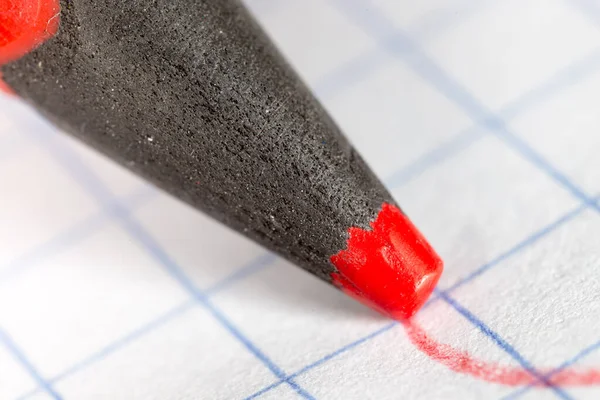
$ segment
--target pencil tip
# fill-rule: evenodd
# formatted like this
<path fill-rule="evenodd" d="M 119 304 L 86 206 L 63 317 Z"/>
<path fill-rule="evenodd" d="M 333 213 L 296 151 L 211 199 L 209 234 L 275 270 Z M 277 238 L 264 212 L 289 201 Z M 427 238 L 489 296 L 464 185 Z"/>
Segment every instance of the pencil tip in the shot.
<path fill-rule="evenodd" d="M 337 270 L 332 276 L 333 283 L 345 293 L 374 309 L 395 319 L 405 319 L 414 315 L 430 295 L 438 281 L 443 269 L 442 261 L 411 221 L 396 207 L 385 202 L 376 219 L 371 224 L 372 230 L 365 230 L 354 227 L 350 228 L 346 249 L 339 252 L 330 258 Z"/>

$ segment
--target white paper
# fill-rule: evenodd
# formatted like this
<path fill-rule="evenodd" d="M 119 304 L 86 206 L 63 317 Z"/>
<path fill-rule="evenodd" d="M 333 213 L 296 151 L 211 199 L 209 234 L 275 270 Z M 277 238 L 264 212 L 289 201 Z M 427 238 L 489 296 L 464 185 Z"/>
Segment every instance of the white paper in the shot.
<path fill-rule="evenodd" d="M 389 321 L 172 198 L 153 189 L 134 176 L 56 130 L 19 102 L 0 96 L 0 399 L 311 399 L 385 399 L 600 398 L 600 207 L 597 202 L 600 188 L 600 3 L 592 1 L 526 0 L 487 1 L 305 0 L 250 0 L 251 9 L 411 217 L 447 263 L 437 293 L 409 327 Z"/>

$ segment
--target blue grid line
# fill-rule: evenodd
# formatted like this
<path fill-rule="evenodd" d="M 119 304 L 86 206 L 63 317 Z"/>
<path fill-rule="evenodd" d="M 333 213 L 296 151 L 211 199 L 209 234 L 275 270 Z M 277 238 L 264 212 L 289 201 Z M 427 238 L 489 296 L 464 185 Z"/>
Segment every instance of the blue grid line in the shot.
<path fill-rule="evenodd" d="M 497 257 L 492 261 L 481 266 L 476 271 L 482 270 L 481 273 L 469 275 L 456 283 L 451 287 L 442 291 L 436 291 L 431 299 L 422 307 L 421 311 L 440 299 L 438 292 L 442 292 L 448 294 L 469 281 L 473 280 L 484 272 L 490 269 L 505 260 L 517 254 L 531 245 L 541 238 L 581 213 L 581 212 L 589 207 L 586 205 L 582 205 L 566 214 L 542 229 L 534 233 L 504 253 Z M 290 376 L 296 377 L 319 365 L 333 358 L 338 354 L 353 348 L 360 344 L 372 339 L 376 337 L 398 324 L 393 322 L 381 329 L 354 341 L 343 347 L 344 351 L 338 351 L 331 353 L 314 363 L 294 373 Z M 260 393 L 268 391 L 265 387 Z M 279 384 L 284 383 L 280 381 Z"/>
<path fill-rule="evenodd" d="M 36 381 L 40 388 L 41 388 L 55 400 L 61 400 L 62 398 L 41 375 L 22 351 L 2 328 L 0 328 L 0 343 L 3 343 L 8 350 L 13 356 L 27 371 L 32 378 Z"/>
<path fill-rule="evenodd" d="M 274 389 L 284 383 L 284 380 L 280 380 L 276 382 L 268 386 L 267 386 L 251 395 L 251 396 L 245 398 L 244 400 L 251 400 L 257 398 L 270 391 Z"/>
<path fill-rule="evenodd" d="M 377 60 L 376 55 L 385 56 L 377 47 L 357 56 L 332 72 L 326 74 L 312 86 L 326 95 L 333 95 L 344 88 L 349 86 L 351 82 L 361 78 L 381 64 L 372 62 Z M 417 160 L 414 164 L 410 164 L 405 168 L 395 172 L 399 177 L 393 176 L 390 185 L 395 186 L 400 185 L 399 180 L 406 181 L 412 178 L 422 170 L 428 166 L 450 156 L 451 152 L 461 150 L 471 138 L 471 132 L 460 132 L 456 138 L 457 143 L 448 142 Z M 60 247 L 73 245 L 72 240 L 79 240 L 90 234 L 104 222 L 102 216 L 95 216 L 80 222 L 81 226 L 77 225 L 70 228 L 72 232 L 65 231 L 62 238 L 53 238 L 52 242 L 60 243 Z M 53 243 L 47 243 L 48 251 L 39 250 L 44 255 L 34 256 L 38 249 L 31 250 L 14 262 L 14 271 L 6 272 L 0 272 L 0 281 L 13 277 L 24 264 L 30 264 L 29 258 L 41 259 L 59 250 Z M 43 132 L 49 129 L 38 129 L 50 127 L 46 121 L 38 117 L 28 122 L 35 132 L 39 131 Z M 24 105 L 11 100 L 7 103 L 6 107 L 15 109 Z M 48 134 L 43 133 L 36 136 L 45 143 L 50 139 Z M 108 211 L 113 214 L 114 203 L 111 208 L 102 212 Z M 443 26 L 447 28 L 451 24 L 447 23 Z M 97 181 L 97 177 L 92 177 L 92 181 Z M 436 33 L 442 32 L 441 27 Z M 77 159 L 71 162 L 78 163 Z M 86 180 L 86 175 L 81 178 Z M 98 221 L 92 220 L 98 217 Z M 12 265 L 7 269 L 13 269 Z M 107 195 L 103 192 L 102 197 Z"/>
<path fill-rule="evenodd" d="M 49 379 L 48 382 L 53 385 L 71 375 L 105 358 L 114 352 L 150 332 L 164 325 L 168 322 L 192 309 L 193 306 L 197 305 L 197 301 L 190 300 L 173 308 L 159 317 L 144 325 L 125 336 L 113 342 L 96 353 L 75 364 L 64 371 Z"/>
<path fill-rule="evenodd" d="M 587 347 L 581 351 L 572 358 L 566 361 L 558 367 L 546 374 L 546 377 L 549 379 L 560 372 L 569 367 L 575 364 L 579 361 L 600 348 L 600 341 L 599 341 Z M 529 384 L 519 389 L 505 397 L 505 399 L 515 399 L 521 396 L 533 388 L 533 383 Z M 600 201 L 600 197 L 596 202 L 597 205 Z"/>
<path fill-rule="evenodd" d="M 600 69 L 600 49 L 596 49 L 592 53 L 560 70 L 545 82 L 525 93 L 501 108 L 497 113 L 505 120 L 516 118 L 527 110 L 551 96 L 573 85 L 581 82 Z M 386 180 L 386 184 L 391 188 L 404 184 L 432 166 L 464 150 L 477 141 L 485 136 L 484 128 L 479 123 L 459 132 L 444 143 L 436 147 L 407 166 L 398 170 L 390 175 Z"/>
<path fill-rule="evenodd" d="M 599 341 L 587 347 L 576 355 L 545 375 L 546 379 L 550 379 L 557 374 L 567 368 L 575 364 L 594 352 L 600 348 L 600 341 Z M 521 396 L 530 390 L 534 387 L 533 382 L 525 386 L 502 398 L 503 400 L 507 400 L 509 399 L 513 400 Z"/>
<path fill-rule="evenodd" d="M 551 77 L 544 83 L 536 87 L 521 95 L 516 99 L 511 101 L 508 105 L 503 106 L 497 114 L 504 120 L 509 120 L 514 118 L 521 114 L 521 110 L 530 108 L 531 105 L 541 103 L 562 90 L 566 88 L 582 82 L 582 78 L 587 78 L 597 73 L 600 68 L 600 48 L 596 48 L 591 53 L 561 69 Z"/>
<path fill-rule="evenodd" d="M 278 378 L 283 378 L 286 374 L 234 326 L 208 299 L 203 292 L 198 289 L 161 247 L 130 215 L 130 209 L 122 206 L 115 207 L 115 211 L 119 216 L 123 226 L 132 238 L 136 239 L 146 252 L 155 258 L 176 281 L 200 302 L 213 316 L 224 327 L 266 366 Z M 57 132 L 51 130 L 52 134 L 34 134 L 35 138 L 41 141 L 64 169 L 68 172 L 77 183 L 104 206 L 113 202 L 114 198 L 110 191 L 96 174 L 69 148 L 56 140 Z M 308 399 L 313 397 L 294 382 L 289 380 L 288 384 L 299 394 Z"/>
<path fill-rule="evenodd" d="M 100 229 L 111 220 L 115 216 L 117 204 L 114 202 L 96 214 L 91 215 L 69 227 L 62 232 L 52 237 L 39 245 L 34 247 L 15 259 L 0 267 L 0 286 L 7 281 L 16 277 L 43 260 L 60 252 L 87 238 Z M 132 207 L 138 207 L 144 204 L 150 200 L 156 195 L 156 191 L 148 187 L 143 187 L 125 198 L 124 201 Z"/>
<path fill-rule="evenodd" d="M 342 90 L 348 88 L 350 84 L 358 79 L 373 73 L 373 71 L 381 67 L 383 61 L 389 57 L 388 53 L 380 51 L 382 46 L 378 43 L 375 47 L 369 48 L 351 59 L 347 61 L 315 81 L 310 86 L 319 98 L 341 94 Z M 412 31 L 415 37 L 422 41 L 430 40 L 436 36 L 441 34 L 456 23 L 470 16 L 474 13 L 483 9 L 487 4 L 478 3 L 476 6 L 470 6 L 467 12 L 460 13 L 450 12 L 441 24 L 437 23 L 433 27 L 425 23 L 416 23 Z M 426 20 L 431 14 L 426 14 L 421 20 Z M 393 35 L 384 40 L 395 40 Z"/>
<path fill-rule="evenodd" d="M 557 182 L 564 188 L 568 189 L 575 197 L 594 208 L 600 213 L 600 209 L 596 203 L 581 189 L 576 185 L 565 175 L 557 169 L 552 166 L 548 161 L 522 140 L 512 133 L 505 129 L 502 129 L 502 135 L 504 142 L 509 144 L 533 164 Z"/>
<path fill-rule="evenodd" d="M 314 368 L 319 366 L 332 359 L 376 337 L 388 331 L 399 323 L 394 321 L 385 325 L 385 326 L 362 338 L 344 346 L 339 349 L 304 367 L 289 376 L 290 380 L 291 379 L 295 378 Z"/>
<path fill-rule="evenodd" d="M 512 103 L 505 109 L 505 113 L 510 117 L 515 115 L 518 111 L 523 109 L 527 103 L 534 103 L 541 100 L 552 92 L 562 88 L 568 86 L 581 79 L 582 75 L 586 75 L 593 72 L 598 61 L 599 52 L 595 52 L 585 60 L 570 66 L 564 70 L 559 72 L 550 82 L 547 86 L 543 86 L 527 94 L 520 99 Z M 567 220 L 573 217 L 587 207 L 582 206 L 553 224 L 556 226 L 541 232 L 535 234 L 527 240 L 533 242 Z M 495 262 L 499 262 L 511 254 L 506 254 Z M 487 269 L 491 266 L 483 266 Z M 597 206 L 597 202 L 592 204 Z"/>
<path fill-rule="evenodd" d="M 115 212 L 119 215 L 121 223 L 130 236 L 138 241 L 144 250 L 149 254 L 185 289 L 201 303 L 226 330 L 239 341 L 278 378 L 285 377 L 285 373 L 231 323 L 209 300 L 203 292 L 198 289 L 154 239 L 130 214 L 130 209 L 123 206 L 115 208 Z M 82 188 L 92 195 L 103 206 L 115 200 L 109 190 L 91 169 L 73 152 L 52 137 L 45 136 L 57 136 L 54 132 L 52 135 L 34 135 L 39 139 L 43 141 L 47 148 L 55 158 Z M 310 394 L 291 380 L 286 382 L 300 395 L 308 399 L 313 398 Z"/>
<path fill-rule="evenodd" d="M 581 81 L 585 77 L 597 71 L 600 60 L 600 51 L 596 50 L 592 54 L 560 71 L 543 85 L 532 90 L 503 108 L 501 112 L 506 118 L 513 118 L 532 105 L 541 101 L 560 90 Z M 475 278 L 486 270 L 497 264 L 531 244 L 582 212 L 590 204 L 584 204 L 543 229 L 535 233 L 524 241 L 486 265 L 480 267 L 480 272 L 466 278 L 462 283 L 458 282 L 446 291 L 450 291 Z M 352 348 L 357 345 L 377 336 L 382 332 L 375 332 L 346 346 L 345 348 Z M 393 180 L 396 175 L 400 176 L 398 185 L 415 174 L 408 169 L 406 173 L 395 173 L 389 179 Z M 254 398 L 266 392 L 283 383 L 281 381 L 261 390 L 249 398 Z M 336 356 L 334 352 L 316 363 L 318 365 Z M 295 377 L 313 368 L 309 366 L 291 376 Z M 444 152 L 440 151 L 441 157 L 430 156 L 426 158 L 435 159 L 444 158 Z M 396 323 L 391 323 L 388 329 L 393 327 Z M 416 172 L 424 168 L 415 168 Z M 424 166 L 428 162 L 422 161 Z"/>
<path fill-rule="evenodd" d="M 213 315 L 215 319 L 252 353 L 279 379 L 284 379 L 286 376 L 285 372 L 270 359 L 231 322 L 225 316 L 218 308 L 214 306 L 207 296 L 194 285 L 193 283 L 183 272 L 163 249 L 159 245 L 137 222 L 129 218 L 124 218 L 123 221 L 130 235 L 135 238 L 141 243 L 145 250 L 161 263 L 176 281 L 184 288 Z M 295 382 L 291 380 L 286 380 L 290 387 L 295 390 L 298 394 L 307 399 L 313 399 L 313 397 Z"/>
<path fill-rule="evenodd" d="M 481 320 L 455 300 L 445 293 L 438 291 L 437 294 L 441 298 L 476 327 L 485 335 L 493 341 L 498 346 L 508 354 L 515 360 L 528 372 L 539 381 L 552 390 L 561 398 L 566 399 L 571 399 L 561 388 L 555 386 L 542 374 L 534 368 L 532 364 L 528 361 L 511 345 L 498 334 L 490 328 Z"/>
<path fill-rule="evenodd" d="M 376 38 L 381 36 L 380 31 L 388 32 L 395 31 L 394 44 L 389 46 L 385 40 L 381 43 L 389 49 L 390 53 L 402 57 L 412 69 L 435 87 L 438 91 L 465 111 L 474 121 L 483 123 L 491 132 L 528 161 L 544 172 L 563 187 L 569 190 L 574 196 L 596 208 L 600 213 L 600 208 L 580 189 L 525 142 L 509 131 L 504 122 L 488 110 L 460 84 L 449 76 L 446 72 L 431 59 L 410 39 L 408 35 L 393 26 L 386 16 L 379 12 L 375 11 L 376 7 L 371 4 L 372 11 L 366 14 L 360 9 L 358 0 L 344 0 L 342 5 L 341 0 L 332 0 L 339 10 L 350 19 L 359 23 L 364 31 Z M 410 54 L 405 54 L 408 50 Z"/>
<path fill-rule="evenodd" d="M 539 230 L 535 232 L 512 248 L 498 256 L 494 259 L 478 268 L 465 277 L 461 279 L 442 291 L 447 294 L 472 281 L 476 278 L 501 262 L 522 251 L 557 229 L 580 214 L 589 207 L 587 204 L 583 204 L 576 208 Z"/>
<path fill-rule="evenodd" d="M 192 306 L 200 304 L 194 299 L 186 301 L 131 332 L 109 344 L 97 352 L 83 359 L 67 369 L 48 379 L 48 382 L 53 385 L 66 378 L 106 358 L 115 352 L 125 347 L 141 337 L 168 323 L 173 319 L 190 310 Z M 235 283 L 250 275 L 255 273 L 264 268 L 273 264 L 278 258 L 270 253 L 267 253 L 256 258 L 219 282 L 204 291 L 206 296 L 212 296 L 226 289 Z M 37 388 L 19 397 L 19 399 L 25 399 L 38 392 L 41 388 Z"/>
<path fill-rule="evenodd" d="M 214 285 L 204 290 L 205 295 L 210 297 L 216 293 L 221 291 L 227 287 L 229 287 L 233 284 L 246 278 L 273 264 L 278 258 L 275 254 L 268 252 L 256 258 L 248 264 Z"/>
<path fill-rule="evenodd" d="M 399 52 L 405 53 L 408 49 L 410 53 L 405 59 L 415 72 L 422 76 L 426 81 L 430 82 L 445 96 L 463 109 L 475 122 L 484 121 L 486 126 L 494 131 L 502 129 L 504 134 L 500 137 L 507 138 L 507 131 L 502 121 L 496 118 L 489 112 L 457 82 L 452 79 L 436 64 L 431 60 L 400 30 L 396 28 L 384 15 L 374 11 L 368 13 L 360 12 L 358 3 L 354 0 L 345 0 L 342 5 L 338 0 L 332 1 L 341 12 L 349 19 L 358 23 L 366 33 L 377 38 L 382 36 L 380 32 L 396 32 L 394 45 L 389 47 L 391 53 L 395 55 Z M 509 143 L 523 155 L 524 150 L 527 159 L 543 170 L 568 189 L 580 199 L 591 205 L 591 200 L 532 150 L 512 136 L 508 136 Z M 512 357 L 532 371 L 534 376 L 542 376 L 527 362 L 523 363 L 524 359 L 519 354 L 512 351 L 510 347 L 499 346 Z M 557 395 L 564 398 L 562 391 L 549 385 Z"/>
<path fill-rule="evenodd" d="M 526 99 L 519 98 L 500 112 L 515 115 L 545 97 L 541 94 L 548 95 L 562 88 L 578 81 L 584 76 L 590 74 L 600 58 L 600 52 L 594 52 L 592 56 L 566 68 L 546 83 L 535 89 L 529 94 L 522 96 Z M 449 154 L 459 150 L 471 140 L 475 139 L 475 132 L 482 132 L 471 128 L 457 135 L 456 142 L 450 142 L 437 148 L 428 155 L 392 175 L 387 181 L 389 187 L 395 187 L 406 182 L 419 172 L 449 156 Z M 488 268 L 494 265 L 518 249 L 512 249 L 509 253 L 483 266 L 474 274 L 478 275 Z M 470 276 L 447 289 L 448 292 L 476 277 Z M 534 236 L 528 240 L 532 242 L 538 239 Z M 553 229 L 549 226 L 542 231 L 549 231 Z M 78 231 L 72 237 L 81 237 Z M 435 298 L 432 298 L 426 306 L 430 304 Z M 540 232 L 541 237 L 547 232 Z M 559 220 L 556 224 L 564 222 Z M 250 271 L 244 271 L 245 275 Z"/>
<path fill-rule="evenodd" d="M 112 354 L 132 343 L 149 333 L 163 326 L 178 316 L 183 314 L 198 304 L 195 300 L 191 300 L 179 305 L 162 315 L 137 329 L 123 337 L 116 340 L 99 351 L 74 364 L 74 365 L 47 380 L 48 384 L 54 386 L 60 381 L 98 362 L 103 360 Z M 38 387 L 18 397 L 18 400 L 25 400 L 34 395 L 40 392 L 41 387 Z"/>
<path fill-rule="evenodd" d="M 394 172 L 384 180 L 388 188 L 393 189 L 405 184 L 430 168 L 446 160 L 467 149 L 474 143 L 484 136 L 483 130 L 475 126 L 460 132 L 445 142 L 426 153 L 405 167 Z"/>
<path fill-rule="evenodd" d="M 360 339 L 350 343 L 329 354 L 310 364 L 289 375 L 286 379 L 294 379 L 299 376 L 320 365 L 358 346 L 363 343 L 368 341 L 379 335 L 388 331 L 399 323 L 395 322 L 391 322 L 370 334 Z M 256 398 L 281 385 L 286 380 L 281 380 L 262 389 L 248 397 L 244 400 L 250 400 Z"/>

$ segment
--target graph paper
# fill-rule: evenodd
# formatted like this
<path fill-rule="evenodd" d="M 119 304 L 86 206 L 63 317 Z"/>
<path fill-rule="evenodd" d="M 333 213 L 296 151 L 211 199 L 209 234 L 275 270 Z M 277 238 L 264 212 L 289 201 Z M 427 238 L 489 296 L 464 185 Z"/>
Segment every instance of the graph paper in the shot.
<path fill-rule="evenodd" d="M 448 1 L 346 0 L 251 0 L 246 3 L 409 215 L 445 260 L 445 271 L 435 294 L 409 325 L 381 317 L 304 272 L 152 187 L 56 130 L 19 101 L 0 96 L 0 399 L 495 399 L 600 399 L 600 156 L 600 2 L 547 0 Z"/>

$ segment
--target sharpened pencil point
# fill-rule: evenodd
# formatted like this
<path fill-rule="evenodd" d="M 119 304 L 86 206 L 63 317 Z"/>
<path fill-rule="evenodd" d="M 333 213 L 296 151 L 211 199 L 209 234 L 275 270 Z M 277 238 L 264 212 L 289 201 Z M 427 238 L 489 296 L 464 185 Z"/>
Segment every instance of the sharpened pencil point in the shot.
<path fill-rule="evenodd" d="M 443 267 L 442 261 L 411 221 L 396 207 L 390 204 L 384 203 L 378 216 L 371 224 L 372 230 L 369 231 L 354 227 L 350 228 L 346 248 L 330 258 L 338 271 L 331 274 L 334 284 L 347 294 L 365 304 L 395 319 L 405 319 L 413 316 L 425 302 L 439 280 Z"/>

